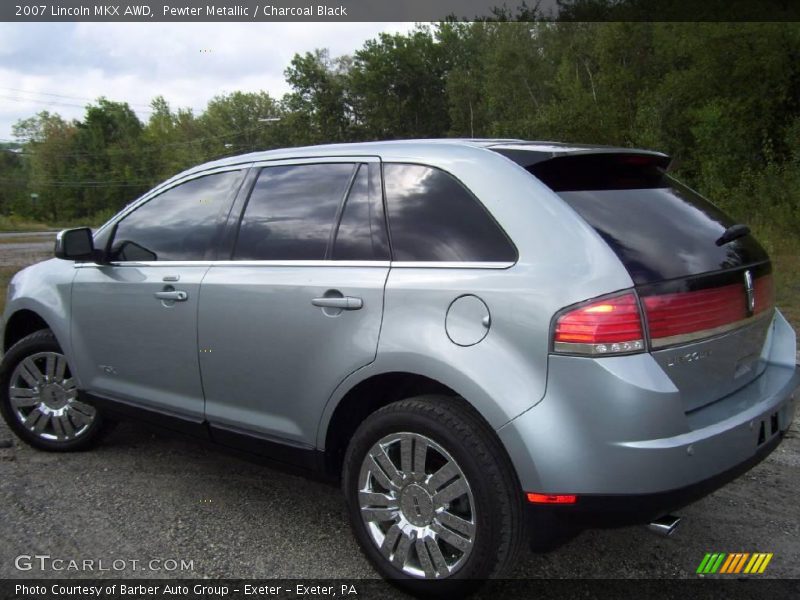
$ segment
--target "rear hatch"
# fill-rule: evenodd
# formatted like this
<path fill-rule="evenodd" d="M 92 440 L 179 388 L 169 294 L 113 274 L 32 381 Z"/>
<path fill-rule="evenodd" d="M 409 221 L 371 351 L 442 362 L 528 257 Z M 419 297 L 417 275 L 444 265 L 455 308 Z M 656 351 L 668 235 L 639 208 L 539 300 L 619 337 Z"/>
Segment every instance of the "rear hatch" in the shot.
<path fill-rule="evenodd" d="M 532 151 L 495 149 L 521 165 L 551 188 L 600 234 L 620 259 L 632 277 L 644 317 L 643 322 L 649 350 L 680 391 L 687 414 L 734 392 L 753 380 L 765 370 L 764 349 L 773 310 L 772 270 L 767 254 L 754 238 L 710 202 L 666 174 L 669 158 L 662 154 L 635 151 L 587 150 L 545 157 Z"/>

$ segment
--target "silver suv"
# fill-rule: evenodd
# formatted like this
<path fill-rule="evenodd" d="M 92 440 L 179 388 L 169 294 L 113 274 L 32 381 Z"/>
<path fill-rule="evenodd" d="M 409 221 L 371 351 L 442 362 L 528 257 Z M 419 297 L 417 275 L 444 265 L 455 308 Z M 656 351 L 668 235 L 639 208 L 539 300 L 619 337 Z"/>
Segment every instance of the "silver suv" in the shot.
<path fill-rule="evenodd" d="M 387 142 L 286 149 L 227 158 L 188 170 L 143 195 L 94 233 L 79 228 L 59 234 L 54 258 L 17 273 L 9 288 L 3 337 L 0 405 L 7 423 L 23 440 L 40 449 L 63 451 L 88 448 L 117 415 L 129 414 L 321 473 L 342 485 L 355 537 L 378 571 L 415 591 L 427 591 L 436 579 L 465 580 L 498 576 L 513 564 L 526 538 L 542 549 L 584 527 L 648 523 L 724 484 L 772 452 L 793 419 L 795 390 L 800 386 L 793 329 L 774 307 L 770 261 L 747 229 L 665 173 L 669 157 L 650 151 L 509 140 L 440 140 Z"/>

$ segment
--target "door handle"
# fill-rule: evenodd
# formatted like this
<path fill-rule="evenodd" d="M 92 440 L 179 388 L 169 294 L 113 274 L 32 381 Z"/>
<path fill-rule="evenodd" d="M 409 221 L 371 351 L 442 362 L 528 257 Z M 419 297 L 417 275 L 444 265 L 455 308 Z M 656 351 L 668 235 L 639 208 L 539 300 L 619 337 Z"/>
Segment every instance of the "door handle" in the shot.
<path fill-rule="evenodd" d="M 155 298 L 164 301 L 175 301 L 180 302 L 188 300 L 188 293 L 184 291 L 176 291 L 163 291 L 154 293 Z"/>
<path fill-rule="evenodd" d="M 363 299 L 356 297 L 347 297 L 321 297 L 312 299 L 311 303 L 315 306 L 325 308 L 333 308 L 345 310 L 357 310 L 363 308 Z"/>

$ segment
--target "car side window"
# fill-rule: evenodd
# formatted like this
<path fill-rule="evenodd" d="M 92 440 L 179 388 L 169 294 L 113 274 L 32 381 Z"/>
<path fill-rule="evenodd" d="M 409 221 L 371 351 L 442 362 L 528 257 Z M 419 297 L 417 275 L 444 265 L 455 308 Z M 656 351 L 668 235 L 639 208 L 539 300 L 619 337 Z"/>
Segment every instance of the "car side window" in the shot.
<path fill-rule="evenodd" d="M 121 219 L 116 225 L 109 258 L 115 262 L 138 261 L 195 261 L 213 258 L 214 245 L 221 226 L 221 215 L 229 208 L 232 194 L 241 182 L 244 173 L 238 170 L 218 173 L 197 178 L 176 186 L 154 197 Z"/>
<path fill-rule="evenodd" d="M 244 211 L 234 254 L 235 260 L 325 260 L 328 246 L 341 203 L 352 181 L 357 164 L 349 163 L 320 163 L 316 164 L 288 165 L 263 168 L 259 175 Z"/>
<path fill-rule="evenodd" d="M 383 207 L 379 164 L 361 164 L 351 187 L 339 222 L 331 258 L 335 260 L 358 260 L 362 261 L 389 260 L 390 256 Z"/>
<path fill-rule="evenodd" d="M 477 199 L 456 179 L 442 170 L 421 165 L 390 163 L 383 166 L 386 200 L 393 256 L 394 261 L 501 262 L 514 262 L 517 257 L 516 250 L 503 231 Z"/>

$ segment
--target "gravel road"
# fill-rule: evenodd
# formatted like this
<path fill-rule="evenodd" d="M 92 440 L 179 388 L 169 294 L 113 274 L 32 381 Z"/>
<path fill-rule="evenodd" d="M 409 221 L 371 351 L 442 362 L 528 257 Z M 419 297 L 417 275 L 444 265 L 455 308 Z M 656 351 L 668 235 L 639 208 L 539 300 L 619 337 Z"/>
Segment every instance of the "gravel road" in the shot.
<path fill-rule="evenodd" d="M 14 568 L 15 556 L 45 554 L 62 558 L 140 561 L 176 559 L 193 560 L 193 571 L 157 572 L 122 570 L 117 577 L 368 578 L 375 575 L 359 552 L 348 528 L 343 501 L 338 489 L 235 457 L 193 440 L 164 433 L 133 422 L 121 423 L 101 446 L 90 452 L 61 455 L 36 451 L 15 440 L 13 448 L 0 449 L 0 578 L 59 576 L 58 572 L 37 570 L 21 572 Z M 796 420 L 786 440 L 767 460 L 741 478 L 683 511 L 684 522 L 672 538 L 660 538 L 641 527 L 585 532 L 560 550 L 544 555 L 526 554 L 515 573 L 516 577 L 690 578 L 706 552 L 774 552 L 766 576 L 800 578 L 800 507 L 800 429 Z M 2 425 L 0 439 L 11 439 L 11 433 Z"/>
<path fill-rule="evenodd" d="M 51 257 L 53 252 L 54 232 L 35 232 L 31 233 L 0 233 L 0 267 L 23 267 Z M 22 240 L 18 242 L 14 240 Z"/>
<path fill-rule="evenodd" d="M 48 569 L 16 570 L 16 556 L 42 554 L 64 559 L 125 560 L 122 571 L 80 574 L 103 577 L 370 578 L 376 575 L 360 553 L 350 533 L 339 489 L 235 457 L 192 440 L 155 430 L 134 422 L 123 422 L 95 451 L 61 455 L 36 451 L 16 440 L 3 423 L 0 427 L 0 440 L 14 441 L 12 447 L 0 448 L 0 578 L 76 576 Z M 641 527 L 586 532 L 556 552 L 542 555 L 526 553 L 514 575 L 518 577 L 690 578 L 706 552 L 771 552 L 775 554 L 764 576 L 800 579 L 800 428 L 797 419 L 784 442 L 769 458 L 746 475 L 683 511 L 683 525 L 672 538 L 660 538 Z M 51 252 L 51 239 L 35 248 L 8 248 L 14 244 L 0 244 L 0 266 L 24 264 L 31 254 Z M 152 560 L 192 561 L 192 570 L 148 571 L 140 568 Z"/>

